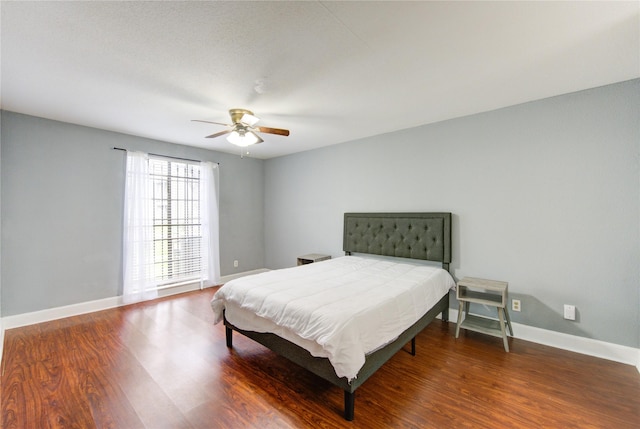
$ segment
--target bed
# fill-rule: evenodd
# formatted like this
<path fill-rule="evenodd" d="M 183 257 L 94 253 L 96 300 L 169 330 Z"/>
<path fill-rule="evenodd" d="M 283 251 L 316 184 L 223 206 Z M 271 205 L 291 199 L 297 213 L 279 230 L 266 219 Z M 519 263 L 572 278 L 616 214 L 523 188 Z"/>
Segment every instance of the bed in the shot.
<path fill-rule="evenodd" d="M 232 331 L 239 332 L 344 390 L 344 419 L 354 419 L 355 392 L 371 375 L 406 344 L 411 343 L 411 353 L 415 355 L 415 338 L 440 312 L 444 321 L 448 320 L 449 291 L 455 284 L 448 271 L 451 260 L 451 213 L 345 213 L 343 239 L 344 257 L 241 278 L 224 285 L 214 296 L 211 303 L 216 323 L 224 321 L 227 347 L 232 348 Z M 442 268 L 408 262 L 411 260 L 440 262 Z M 375 335 L 366 335 L 363 331 L 365 325 L 375 325 Z"/>

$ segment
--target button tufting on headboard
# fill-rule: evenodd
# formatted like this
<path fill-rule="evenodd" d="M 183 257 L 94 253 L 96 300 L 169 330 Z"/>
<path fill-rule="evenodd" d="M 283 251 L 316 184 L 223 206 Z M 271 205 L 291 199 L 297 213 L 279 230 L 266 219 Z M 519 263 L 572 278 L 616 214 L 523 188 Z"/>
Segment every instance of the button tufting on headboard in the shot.
<path fill-rule="evenodd" d="M 344 231 L 343 250 L 348 253 L 355 252 L 436 261 L 447 263 L 451 262 L 451 213 L 344 213 Z"/>

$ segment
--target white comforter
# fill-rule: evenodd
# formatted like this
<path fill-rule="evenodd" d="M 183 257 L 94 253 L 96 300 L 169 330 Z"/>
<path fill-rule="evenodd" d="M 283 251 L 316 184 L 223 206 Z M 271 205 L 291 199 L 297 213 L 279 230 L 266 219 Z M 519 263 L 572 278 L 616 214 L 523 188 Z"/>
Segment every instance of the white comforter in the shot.
<path fill-rule="evenodd" d="M 389 343 L 421 317 L 456 284 L 447 271 L 439 268 L 351 256 L 244 277 L 229 282 L 218 290 L 211 303 L 216 323 L 222 320 L 223 308 L 228 320 L 240 329 L 262 332 L 272 332 L 307 349 L 312 355 L 329 358 L 339 378 L 354 379 L 365 361 L 365 355 Z"/>

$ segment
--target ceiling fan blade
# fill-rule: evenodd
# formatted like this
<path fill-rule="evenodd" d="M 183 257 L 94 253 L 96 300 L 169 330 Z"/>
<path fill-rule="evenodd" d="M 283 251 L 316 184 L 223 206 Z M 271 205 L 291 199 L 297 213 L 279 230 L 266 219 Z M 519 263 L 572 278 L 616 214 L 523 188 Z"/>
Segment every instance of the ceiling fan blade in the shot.
<path fill-rule="evenodd" d="M 200 120 L 192 120 L 190 121 L 196 122 L 200 122 L 204 123 L 220 125 L 225 126 L 232 126 L 231 124 L 227 124 L 223 123 L 210 121 Z"/>
<path fill-rule="evenodd" d="M 233 130 L 226 130 L 204 137 L 207 138 L 214 138 L 219 137 L 226 134 L 230 133 Z"/>
<path fill-rule="evenodd" d="M 283 129 L 264 127 L 256 127 L 257 130 L 261 132 L 266 133 L 280 135 L 285 136 L 289 136 L 290 133 L 289 130 Z"/>
<path fill-rule="evenodd" d="M 255 143 L 253 144 L 259 144 L 265 141 L 260 137 L 260 136 L 256 134 L 257 138 L 258 136 L 258 141 Z"/>

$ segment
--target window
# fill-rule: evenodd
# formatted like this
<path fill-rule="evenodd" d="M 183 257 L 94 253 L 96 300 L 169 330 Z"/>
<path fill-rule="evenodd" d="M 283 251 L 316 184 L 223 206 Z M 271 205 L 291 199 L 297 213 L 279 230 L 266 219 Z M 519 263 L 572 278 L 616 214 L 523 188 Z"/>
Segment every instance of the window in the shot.
<path fill-rule="evenodd" d="M 123 223 L 123 302 L 127 303 L 156 298 L 159 289 L 199 281 L 201 288 L 219 284 L 219 224 L 218 189 L 219 173 L 218 164 L 206 161 L 194 162 L 157 157 L 141 152 L 127 151 Z"/>
<path fill-rule="evenodd" d="M 149 159 L 149 176 L 152 183 L 153 251 L 153 276 L 159 286 L 201 279 L 201 250 L 202 232 L 200 214 L 200 165 L 154 157 Z"/>

